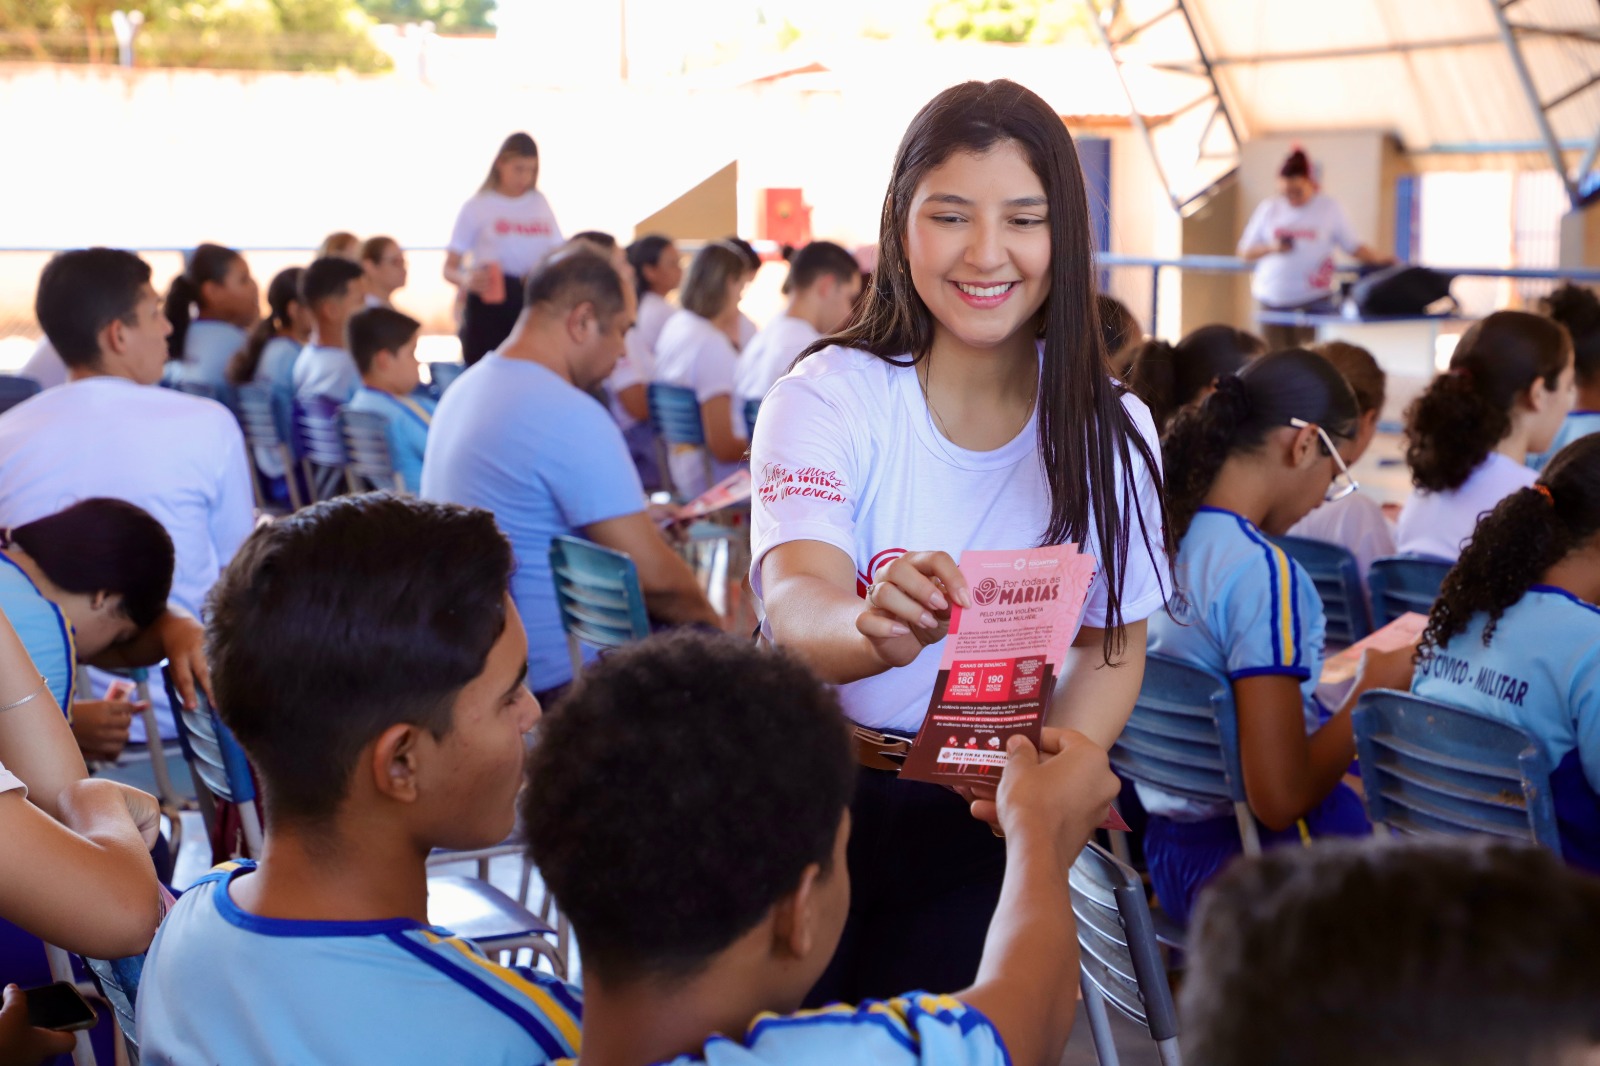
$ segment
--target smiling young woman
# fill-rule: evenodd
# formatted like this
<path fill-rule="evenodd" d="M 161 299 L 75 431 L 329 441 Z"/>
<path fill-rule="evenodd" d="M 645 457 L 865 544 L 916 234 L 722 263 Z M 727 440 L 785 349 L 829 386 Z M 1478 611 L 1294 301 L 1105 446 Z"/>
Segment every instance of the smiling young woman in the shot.
<path fill-rule="evenodd" d="M 1146 618 L 1162 607 L 1171 589 L 1156 434 L 1146 407 L 1110 378 L 1097 322 L 1086 193 L 1073 143 L 1058 116 L 1036 95 L 1009 81 L 959 84 L 936 97 L 914 119 L 899 147 L 882 215 L 879 265 L 857 318 L 844 332 L 821 339 L 767 397 L 753 441 L 753 586 L 764 605 L 764 636 L 797 652 L 838 689 L 846 712 L 866 738 L 849 855 L 853 910 L 841 946 L 812 1000 L 879 998 L 911 988 L 961 988 L 972 981 L 1004 868 L 1005 848 L 949 789 L 899 780 L 870 754 L 916 734 L 928 706 L 952 604 L 970 602 L 956 562 L 963 551 L 1076 542 L 1100 564 L 1079 633 L 1054 700 L 1050 725 L 1077 729 L 1108 748 L 1124 726 L 1142 679 Z"/>

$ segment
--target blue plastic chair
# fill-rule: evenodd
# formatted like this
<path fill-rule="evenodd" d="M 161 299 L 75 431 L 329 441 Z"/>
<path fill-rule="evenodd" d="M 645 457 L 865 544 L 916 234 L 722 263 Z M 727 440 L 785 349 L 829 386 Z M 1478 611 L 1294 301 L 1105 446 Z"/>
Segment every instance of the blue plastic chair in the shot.
<path fill-rule="evenodd" d="M 549 560 L 562 626 L 566 634 L 575 677 L 583 670 L 582 643 L 602 649 L 616 648 L 649 635 L 650 627 L 636 566 L 627 555 L 576 537 L 561 535 L 553 538 L 549 550 Z"/>
<path fill-rule="evenodd" d="M 673 480 L 667 451 L 675 447 L 694 447 L 699 449 L 705 472 L 705 484 L 710 487 L 715 481 L 709 452 L 705 446 L 704 428 L 699 403 L 693 390 L 686 387 L 653 383 L 648 386 L 647 395 L 650 422 L 655 432 L 660 468 L 674 494 L 681 502 L 687 498 Z"/>
<path fill-rule="evenodd" d="M 1247 802 L 1240 756 L 1236 714 L 1231 686 L 1226 678 L 1172 658 L 1153 653 L 1147 656 L 1143 682 L 1128 724 L 1110 752 L 1112 766 L 1122 777 L 1200 802 L 1232 804 L 1237 818 L 1245 855 L 1260 855 L 1259 829 Z"/>
<path fill-rule="evenodd" d="M 115 1028 L 123 1040 L 129 1062 L 134 1066 L 140 1063 L 135 1020 L 137 992 L 146 955 L 142 954 L 111 960 L 102 960 L 78 956 L 91 978 L 102 999 L 111 1007 Z"/>
<path fill-rule="evenodd" d="M 297 449 L 312 503 L 337 497 L 347 488 L 347 456 L 339 420 L 339 406 L 329 399 L 296 400 Z"/>
<path fill-rule="evenodd" d="M 279 457 L 284 471 L 291 509 L 297 510 L 305 504 L 300 480 L 295 474 L 295 456 L 289 442 L 291 438 L 284 435 L 284 421 L 279 400 L 269 386 L 250 384 L 237 388 L 237 411 L 240 423 L 253 456 L 258 452 L 269 452 Z M 258 500 L 264 495 L 259 488 L 260 478 L 271 476 L 257 466 Z M 291 400 L 285 409 L 293 409 Z"/>
<path fill-rule="evenodd" d="M 347 476 L 352 491 L 361 491 L 365 488 L 406 492 L 404 480 L 395 468 L 389 442 L 387 419 L 373 412 L 343 409 L 339 417 L 345 451 L 348 457 Z"/>
<path fill-rule="evenodd" d="M 441 398 L 444 393 L 466 369 L 464 364 L 456 362 L 434 361 L 426 364 L 429 370 L 429 380 L 428 391 L 435 400 Z"/>
<path fill-rule="evenodd" d="M 1486 834 L 1537 843 L 1561 854 L 1549 776 L 1551 769 L 1540 745 L 1530 734 L 1512 723 L 1402 692 L 1375 689 L 1362 695 L 1352 716 L 1370 820 L 1396 834 Z"/>
<path fill-rule="evenodd" d="M 0 414 L 41 392 L 43 387 L 35 379 L 14 375 L 0 374 Z"/>
<path fill-rule="evenodd" d="M 1292 536 L 1270 538 L 1310 575 L 1322 602 L 1326 621 L 1326 638 L 1330 645 L 1345 647 L 1366 637 L 1372 630 L 1371 618 L 1363 585 L 1355 558 L 1349 550 L 1341 546 L 1317 540 Z"/>
<path fill-rule="evenodd" d="M 1118 1060 L 1106 1004 L 1148 1030 L 1163 1066 L 1177 1066 L 1181 1061 L 1178 1044 L 1178 1017 L 1143 881 L 1137 871 L 1091 841 L 1069 870 L 1069 885 L 1080 950 L 1080 984 L 1098 1059 L 1102 1066 L 1116 1066 Z"/>
<path fill-rule="evenodd" d="M 212 400 L 232 409 L 236 406 L 235 396 L 237 391 L 231 387 L 221 386 L 208 383 L 180 380 L 172 383 L 171 387 L 175 390 L 190 395 Z"/>
<path fill-rule="evenodd" d="M 758 398 L 746 400 L 743 409 L 743 417 L 749 434 L 753 434 L 762 400 Z"/>
<path fill-rule="evenodd" d="M 1425 556 L 1404 555 L 1379 558 L 1372 563 L 1368 578 L 1374 622 L 1381 627 L 1408 612 L 1429 614 L 1445 577 L 1454 564 L 1449 561 Z"/>
<path fill-rule="evenodd" d="M 480 945 L 487 952 L 512 952 L 525 947 L 550 960 L 553 970 L 564 977 L 567 960 L 550 939 L 557 930 L 495 887 L 474 877 L 453 876 L 430 876 L 428 914 L 430 924 L 441 926 Z M 198 790 L 205 789 L 201 804 L 203 816 L 211 808 L 207 823 L 210 830 L 218 814 L 216 803 L 237 806 L 245 840 L 244 858 L 257 858 L 262 852 L 262 830 L 255 806 L 256 789 L 247 755 L 201 691 L 194 708 L 184 708 L 173 690 L 169 671 L 164 671 L 183 747 Z"/>

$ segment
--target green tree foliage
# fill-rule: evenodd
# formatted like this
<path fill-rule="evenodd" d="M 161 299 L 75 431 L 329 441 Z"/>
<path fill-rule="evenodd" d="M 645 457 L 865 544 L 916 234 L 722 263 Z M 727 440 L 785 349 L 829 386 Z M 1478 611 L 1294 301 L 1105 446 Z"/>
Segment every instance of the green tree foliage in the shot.
<path fill-rule="evenodd" d="M 137 66 L 205 67 L 230 69 L 351 70 L 365 73 L 388 68 L 390 60 L 370 39 L 372 21 L 354 0 L 0 0 L 0 58 L 24 58 L 72 62 L 116 62 L 117 48 L 110 17 L 115 10 L 138 11 L 146 19 L 135 40 Z"/>
<path fill-rule="evenodd" d="M 928 23 L 936 38 L 1001 43 L 1047 44 L 1087 38 L 1089 31 L 1085 6 L 1078 0 L 936 0 L 929 12 Z"/>
<path fill-rule="evenodd" d="M 419 23 L 430 20 L 440 32 L 455 33 L 488 32 L 494 29 L 492 14 L 496 6 L 496 0 L 359 0 L 361 6 L 371 18 L 380 23 Z"/>

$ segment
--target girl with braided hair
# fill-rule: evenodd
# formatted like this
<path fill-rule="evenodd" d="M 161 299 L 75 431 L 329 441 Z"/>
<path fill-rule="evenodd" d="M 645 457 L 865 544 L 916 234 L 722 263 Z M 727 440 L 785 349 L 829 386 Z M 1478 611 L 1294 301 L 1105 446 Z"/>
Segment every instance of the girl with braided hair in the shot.
<path fill-rule="evenodd" d="M 1481 520 L 1460 559 L 1446 578 L 1424 634 L 1412 687 L 1416 694 L 1521 725 L 1539 741 L 1552 769 L 1551 784 L 1563 854 L 1570 864 L 1600 873 L 1600 607 L 1600 469 L 1600 435 L 1589 435 L 1556 453 L 1535 485 L 1514 491 Z"/>
<path fill-rule="evenodd" d="M 1351 695 L 1331 716 L 1314 697 L 1323 655 L 1325 617 L 1310 575 L 1268 538 L 1284 532 L 1319 503 L 1356 490 L 1344 457 L 1355 452 L 1360 409 L 1348 383 L 1325 358 L 1307 350 L 1291 349 L 1262 356 L 1236 375 L 1223 376 L 1200 406 L 1180 412 L 1163 439 L 1170 529 L 1181 538 L 1175 568 L 1180 595 L 1148 624 L 1150 650 L 1228 678 L 1236 707 L 1246 796 L 1265 846 L 1323 836 L 1371 833 L 1359 799 L 1341 781 L 1355 755 L 1349 710 L 1360 692 L 1382 685 L 1404 685 L 1410 674 L 1410 657 L 1365 656 Z M 1141 784 L 1138 795 L 1150 815 L 1144 847 L 1153 885 L 1167 914 L 1183 923 L 1200 888 L 1243 849 L 1232 805 L 1207 803 Z"/>

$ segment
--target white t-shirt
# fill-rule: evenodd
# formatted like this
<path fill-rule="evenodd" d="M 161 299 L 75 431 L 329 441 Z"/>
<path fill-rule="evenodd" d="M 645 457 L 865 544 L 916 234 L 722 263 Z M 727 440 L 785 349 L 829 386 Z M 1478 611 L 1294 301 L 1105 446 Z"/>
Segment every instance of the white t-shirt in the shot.
<path fill-rule="evenodd" d="M 637 325 L 625 334 L 625 353 L 619 360 L 605 382 L 605 387 L 610 400 L 610 409 L 620 428 L 627 432 L 640 421 L 632 417 L 623 406 L 618 398 L 623 391 L 637 385 L 648 385 L 653 378 L 654 370 L 653 351 L 642 342 Z"/>
<path fill-rule="evenodd" d="M 702 405 L 717 395 L 730 398 L 730 421 L 734 434 L 742 440 L 747 434 L 732 399 L 738 356 L 730 339 L 708 320 L 688 310 L 680 310 L 671 315 L 656 344 L 654 381 L 691 388 Z M 669 451 L 669 465 L 673 483 L 679 494 L 691 498 L 708 489 L 701 449 L 676 445 Z M 713 460 L 712 480 L 718 482 L 739 468 L 739 464 Z"/>
<path fill-rule="evenodd" d="M 739 360 L 735 382 L 735 402 L 741 409 L 748 400 L 762 400 L 777 381 L 788 373 L 795 360 L 803 350 L 821 336 L 812 324 L 802 319 L 785 314 L 776 318 L 760 331 L 742 353 Z"/>
<path fill-rule="evenodd" d="M 652 291 L 647 291 L 639 300 L 635 329 L 641 345 L 653 353 L 665 324 L 678 309 L 663 297 Z"/>
<path fill-rule="evenodd" d="M 1364 585 L 1374 559 L 1396 554 L 1395 527 L 1385 516 L 1378 501 L 1358 491 L 1336 501 L 1322 503 L 1289 530 L 1290 535 L 1342 546 L 1353 554 Z"/>
<path fill-rule="evenodd" d="M 761 565 L 765 554 L 781 544 L 805 539 L 832 545 L 851 557 L 862 596 L 877 570 L 906 551 L 943 550 L 958 559 L 966 549 L 1011 550 L 1038 544 L 1048 525 L 1051 494 L 1039 456 L 1036 414 L 1012 441 L 990 452 L 973 452 L 954 445 L 935 430 L 914 372 L 861 351 L 831 347 L 806 359 L 767 394 L 752 446 L 752 587 L 762 597 Z M 913 732 L 923 721 L 943 650 L 934 644 L 910 665 L 838 687 L 846 715 L 865 726 Z M 1164 605 L 1171 589 L 1168 560 L 1159 540 L 1141 544 L 1132 500 L 1122 500 L 1131 530 L 1122 590 L 1123 618 L 1128 622 L 1145 619 Z M 1151 534 L 1159 537 L 1160 505 L 1150 470 L 1136 472 L 1137 505 Z M 1159 464 L 1158 435 L 1146 405 L 1128 393 L 1122 401 Z M 1093 583 L 1082 623 L 1101 627 L 1107 622 L 1107 588 L 1102 574 Z M 1098 545 L 1090 532 L 1082 549 L 1098 557 Z"/>
<path fill-rule="evenodd" d="M 493 191 L 480 191 L 464 203 L 457 217 L 448 247 L 451 252 L 463 255 L 471 254 L 478 262 L 498 262 L 506 276 L 525 277 L 551 251 L 565 240 L 550 206 L 541 191 L 531 190 L 514 199 Z"/>
<path fill-rule="evenodd" d="M 1255 262 L 1251 292 L 1260 304 L 1275 307 L 1295 307 L 1327 296 L 1332 292 L 1333 252 L 1335 246 L 1350 254 L 1360 245 L 1341 206 L 1329 196 L 1318 193 L 1300 207 L 1294 207 L 1283 196 L 1275 196 L 1258 205 L 1239 240 L 1239 251 L 1256 244 L 1276 245 L 1283 236 L 1293 237 L 1293 247 L 1287 253 L 1273 252 Z"/>
<path fill-rule="evenodd" d="M 0 415 L 0 526 L 17 526 L 54 513 L 79 500 L 100 496 L 124 499 L 143 508 L 163 524 L 173 541 L 177 557 L 171 599 L 198 616 L 206 593 L 254 526 L 254 503 L 244 438 L 236 420 L 222 404 L 173 390 L 142 386 L 122 378 L 99 376 L 76 381 L 42 393 Z"/>
<path fill-rule="evenodd" d="M 41 338 L 30 357 L 18 372 L 19 376 L 33 379 L 39 383 L 43 389 L 49 389 L 66 383 L 68 376 L 67 367 L 53 346 L 47 338 Z"/>
<path fill-rule="evenodd" d="M 26 787 L 23 781 L 0 764 L 0 793 L 16 790 L 20 790 L 23 796 L 26 797 Z"/>
<path fill-rule="evenodd" d="M 343 404 L 350 401 L 361 384 L 360 372 L 350 352 L 342 348 L 324 346 L 313 342 L 306 345 L 296 357 L 291 374 L 295 397 L 302 402 L 320 398 Z"/>
<path fill-rule="evenodd" d="M 738 348 L 741 353 L 748 347 L 758 333 L 760 327 L 740 310 L 737 321 L 738 341 Z"/>
<path fill-rule="evenodd" d="M 1397 525 L 1397 548 L 1400 553 L 1426 555 L 1454 561 L 1459 557 L 1461 549 L 1471 537 L 1482 514 L 1494 508 L 1502 499 L 1519 489 L 1531 486 L 1537 481 L 1538 473 L 1498 452 L 1494 452 L 1472 472 L 1464 483 L 1452 491 L 1437 494 L 1416 488 L 1403 506 Z"/>

